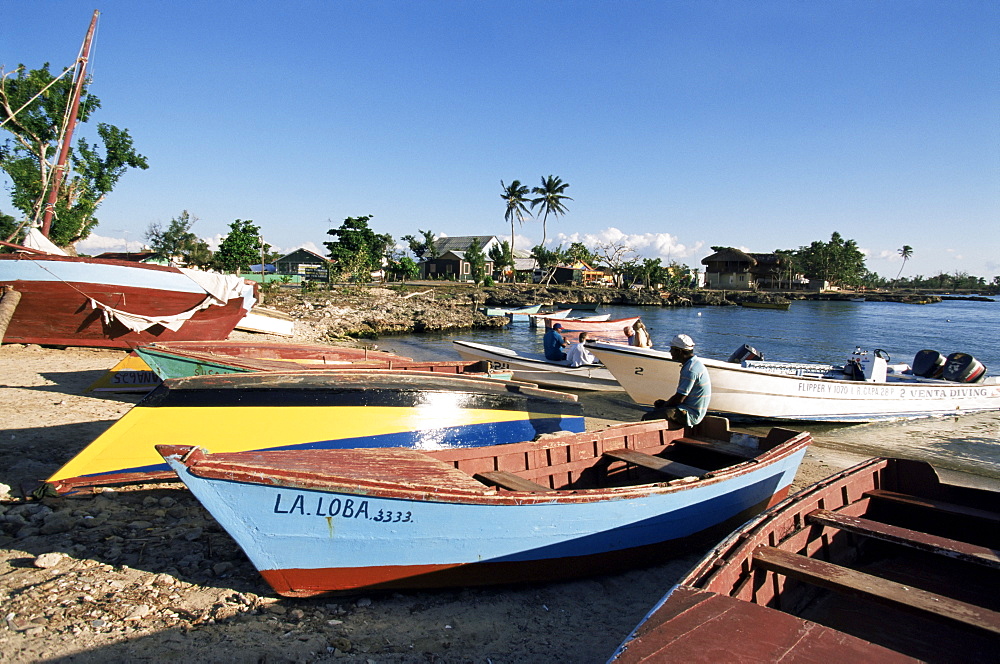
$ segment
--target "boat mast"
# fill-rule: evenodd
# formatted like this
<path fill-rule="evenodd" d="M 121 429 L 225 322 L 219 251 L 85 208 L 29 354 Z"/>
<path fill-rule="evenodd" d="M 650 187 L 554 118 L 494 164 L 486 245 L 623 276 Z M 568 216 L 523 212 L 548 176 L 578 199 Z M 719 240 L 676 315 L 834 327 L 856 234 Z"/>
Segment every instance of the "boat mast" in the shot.
<path fill-rule="evenodd" d="M 65 131 L 56 165 L 52 174 L 48 199 L 45 207 L 41 230 L 42 234 L 48 237 L 58 193 L 61 187 L 73 132 L 75 127 L 82 89 L 86 79 L 86 69 L 99 11 L 95 10 L 82 47 L 82 53 L 77 62 L 74 93 Z"/>

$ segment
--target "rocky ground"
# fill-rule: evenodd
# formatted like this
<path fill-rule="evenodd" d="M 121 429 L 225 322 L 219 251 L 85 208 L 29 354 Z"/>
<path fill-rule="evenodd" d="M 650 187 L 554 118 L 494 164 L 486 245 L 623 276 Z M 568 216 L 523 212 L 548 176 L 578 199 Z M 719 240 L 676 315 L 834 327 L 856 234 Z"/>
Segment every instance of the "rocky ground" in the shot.
<path fill-rule="evenodd" d="M 182 485 L 174 483 L 124 487 L 83 495 L 24 501 L 19 487 L 50 475 L 127 411 L 140 396 L 91 393 L 85 389 L 123 356 L 118 351 L 0 345 L 3 427 L 0 431 L 0 482 L 10 489 L 0 500 L 0 662 L 68 661 L 73 662 L 195 660 L 213 662 L 557 662 L 603 662 L 672 582 L 698 558 L 697 553 L 650 568 L 563 583 L 449 591 L 359 595 L 308 600 L 280 599 L 273 595 L 238 547 Z M 428 326 L 459 319 L 476 322 L 473 299 L 425 294 L 410 297 L 391 291 L 378 295 L 378 307 L 321 294 L 315 299 L 292 295 L 271 302 L 298 318 L 300 342 L 342 337 L 367 327 L 376 330 L 418 319 L 414 311 L 424 311 Z M 623 396 L 585 395 L 588 428 L 637 419 L 637 409 Z M 805 485 L 857 460 L 850 454 L 815 448 L 808 456 L 795 484 Z"/>

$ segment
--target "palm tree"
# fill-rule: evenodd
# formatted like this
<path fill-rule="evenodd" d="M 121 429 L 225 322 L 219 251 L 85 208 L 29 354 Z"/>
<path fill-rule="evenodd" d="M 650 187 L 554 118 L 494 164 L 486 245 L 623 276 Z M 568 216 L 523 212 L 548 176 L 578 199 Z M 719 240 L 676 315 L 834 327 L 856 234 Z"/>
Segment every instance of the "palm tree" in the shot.
<path fill-rule="evenodd" d="M 531 200 L 532 211 L 537 205 L 541 205 L 544 211 L 543 222 L 543 239 L 541 244 L 544 246 L 546 238 L 546 221 L 550 213 L 557 216 L 565 214 L 567 210 L 563 201 L 573 199 L 563 194 L 570 184 L 562 182 L 561 178 L 549 174 L 548 178 L 542 177 L 542 186 L 533 188 L 532 193 L 540 196 Z"/>
<path fill-rule="evenodd" d="M 526 205 L 528 201 L 525 197 L 529 192 L 528 186 L 521 184 L 519 180 L 515 180 L 507 187 L 501 179 L 501 184 L 503 191 L 500 197 L 506 201 L 505 219 L 510 222 L 512 231 L 510 246 L 511 251 L 513 251 L 514 245 L 514 224 L 515 218 L 522 226 L 529 214 Z"/>
<path fill-rule="evenodd" d="M 903 262 L 899 271 L 896 279 L 898 280 L 904 267 L 907 260 L 911 257 L 913 253 L 913 249 L 909 245 L 905 245 L 897 251 L 902 256 Z"/>

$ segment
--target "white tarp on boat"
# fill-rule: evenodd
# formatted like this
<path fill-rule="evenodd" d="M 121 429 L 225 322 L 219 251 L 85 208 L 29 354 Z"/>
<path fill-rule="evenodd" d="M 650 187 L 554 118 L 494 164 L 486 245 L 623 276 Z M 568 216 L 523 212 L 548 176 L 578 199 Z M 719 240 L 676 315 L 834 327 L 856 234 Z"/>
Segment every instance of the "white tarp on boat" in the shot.
<path fill-rule="evenodd" d="M 105 324 L 109 324 L 115 319 L 129 329 L 138 333 L 156 325 L 161 325 L 167 329 L 175 332 L 196 313 L 213 305 L 223 304 L 210 295 L 190 310 L 178 314 L 165 316 L 146 316 L 115 309 L 92 298 L 88 300 L 91 307 L 102 312 Z"/>
<path fill-rule="evenodd" d="M 116 320 L 131 330 L 140 332 L 156 325 L 161 325 L 167 329 L 175 332 L 197 312 L 214 305 L 224 305 L 233 298 L 241 297 L 245 300 L 244 307 L 248 310 L 254 305 L 253 287 L 240 277 L 183 268 L 178 268 L 183 274 L 194 282 L 207 293 L 207 297 L 194 307 L 186 311 L 172 315 L 148 316 L 119 310 L 91 298 L 89 302 L 91 307 L 102 312 L 106 324 Z"/>
<path fill-rule="evenodd" d="M 52 242 L 36 228 L 32 227 L 27 232 L 23 245 L 26 247 L 47 253 L 66 256 L 68 254 Z"/>

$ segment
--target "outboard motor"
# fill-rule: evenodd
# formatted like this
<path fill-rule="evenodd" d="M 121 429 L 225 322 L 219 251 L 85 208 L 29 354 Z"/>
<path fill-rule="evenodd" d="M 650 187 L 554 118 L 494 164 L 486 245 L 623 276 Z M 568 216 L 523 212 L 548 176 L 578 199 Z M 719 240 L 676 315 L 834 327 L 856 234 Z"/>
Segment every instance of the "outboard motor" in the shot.
<path fill-rule="evenodd" d="M 738 349 L 726 360 L 731 363 L 741 364 L 745 361 L 762 360 L 764 359 L 763 354 L 756 349 L 745 343 L 741 348 Z"/>
<path fill-rule="evenodd" d="M 972 383 L 981 380 L 984 376 L 987 368 L 973 356 L 963 353 L 952 353 L 946 358 L 942 378 L 945 380 L 964 383 Z"/>
<path fill-rule="evenodd" d="M 945 366 L 945 358 L 940 352 L 933 350 L 926 349 L 918 352 L 915 356 L 912 366 L 912 374 L 919 377 L 930 378 L 940 378 Z"/>

